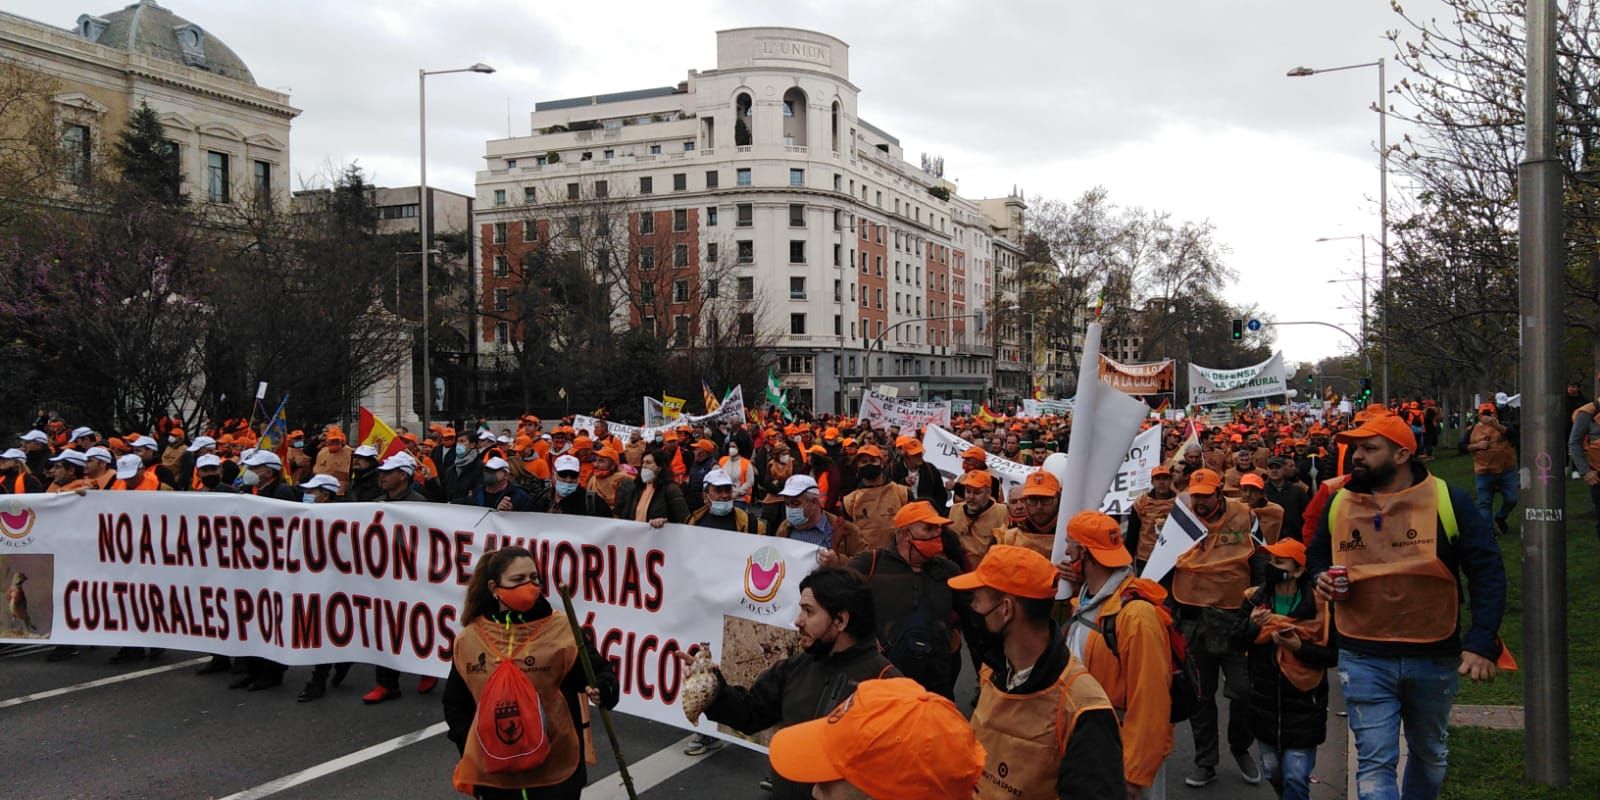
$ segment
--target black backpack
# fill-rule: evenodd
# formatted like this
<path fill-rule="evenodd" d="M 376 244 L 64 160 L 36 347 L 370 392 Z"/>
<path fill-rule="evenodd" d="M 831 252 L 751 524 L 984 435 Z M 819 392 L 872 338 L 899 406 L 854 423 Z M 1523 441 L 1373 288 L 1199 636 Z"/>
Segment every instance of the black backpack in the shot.
<path fill-rule="evenodd" d="M 1186 638 L 1178 630 L 1175 622 L 1170 622 L 1167 627 L 1170 657 L 1170 695 L 1171 703 L 1170 722 L 1175 723 L 1190 719 L 1198 708 L 1201 698 L 1200 681 L 1197 669 Z M 1091 629 L 1101 634 L 1109 650 L 1120 659 L 1116 629 L 1116 622 L 1117 614 L 1098 622 L 1085 619 L 1080 620 Z M 1151 602 L 1146 598 L 1130 591 L 1123 596 L 1124 609 L 1132 601 Z"/>

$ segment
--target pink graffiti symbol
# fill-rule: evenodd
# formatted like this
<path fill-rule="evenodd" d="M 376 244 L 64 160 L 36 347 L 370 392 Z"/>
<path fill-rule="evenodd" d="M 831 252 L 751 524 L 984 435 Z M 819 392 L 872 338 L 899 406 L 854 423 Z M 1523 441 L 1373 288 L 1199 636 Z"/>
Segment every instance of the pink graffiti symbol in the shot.
<path fill-rule="evenodd" d="M 1548 453 L 1542 452 L 1535 457 L 1535 464 L 1539 471 L 1536 478 L 1542 483 L 1548 483 L 1553 477 L 1551 471 L 1553 463 L 1552 457 Z"/>

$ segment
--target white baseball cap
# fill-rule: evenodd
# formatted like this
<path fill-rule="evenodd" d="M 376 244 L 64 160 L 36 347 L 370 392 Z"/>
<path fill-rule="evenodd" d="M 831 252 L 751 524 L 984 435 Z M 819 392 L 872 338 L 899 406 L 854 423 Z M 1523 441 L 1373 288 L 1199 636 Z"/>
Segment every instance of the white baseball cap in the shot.
<path fill-rule="evenodd" d="M 809 492 L 820 492 L 819 485 L 810 475 L 794 475 L 789 477 L 778 494 L 784 497 L 797 497 Z"/>
<path fill-rule="evenodd" d="M 243 466 L 250 467 L 259 467 L 263 466 L 281 470 L 282 466 L 281 459 L 274 453 L 270 451 L 257 449 L 242 461 Z"/>
<path fill-rule="evenodd" d="M 155 439 L 144 435 L 140 435 L 132 441 L 130 446 L 135 449 L 144 448 L 154 450 L 158 449 L 158 444 Z"/>
<path fill-rule="evenodd" d="M 30 441 L 44 444 L 48 444 L 49 438 L 47 434 L 40 430 L 34 429 L 22 434 L 19 438 L 20 441 Z"/>
<path fill-rule="evenodd" d="M 58 455 L 48 460 L 52 462 L 66 462 L 81 467 L 86 464 L 87 456 L 82 452 L 68 449 L 61 451 Z M 137 459 L 137 455 L 133 458 Z"/>
<path fill-rule="evenodd" d="M 206 454 L 199 456 L 196 460 L 195 465 L 196 469 L 212 467 L 221 467 L 221 458 L 214 454 Z"/>
<path fill-rule="evenodd" d="M 317 489 L 321 489 L 336 493 L 340 487 L 340 483 L 338 479 L 331 475 L 325 474 L 318 474 L 298 486 L 299 488 L 306 491 Z"/>
<path fill-rule="evenodd" d="M 116 477 L 123 480 L 132 479 L 140 473 L 143 467 L 143 463 L 139 456 L 132 454 L 120 456 L 116 463 Z"/>
<path fill-rule="evenodd" d="M 92 459 L 99 460 L 107 464 L 115 464 L 116 458 L 106 447 L 95 446 L 88 449 L 85 453 L 86 459 Z"/>
<path fill-rule="evenodd" d="M 216 441 L 212 437 L 203 435 L 195 438 L 187 448 L 187 452 L 196 452 L 207 447 L 216 447 Z"/>
<path fill-rule="evenodd" d="M 704 480 L 704 486 L 732 487 L 734 484 L 727 472 L 721 469 L 713 469 L 706 474 Z"/>
<path fill-rule="evenodd" d="M 26 460 L 26 454 L 18 448 L 11 448 L 0 453 L 0 460 Z"/>
<path fill-rule="evenodd" d="M 581 472 L 581 463 L 576 457 L 569 455 L 561 455 L 555 461 L 555 472 Z"/>
<path fill-rule="evenodd" d="M 361 445 L 353 451 L 353 456 L 359 456 L 368 458 L 377 459 L 379 455 L 378 451 L 373 445 Z"/>
<path fill-rule="evenodd" d="M 409 454 L 403 453 L 399 453 L 386 459 L 378 468 L 381 471 L 390 471 L 399 470 L 404 472 L 409 475 L 414 473 L 416 462 Z"/>
<path fill-rule="evenodd" d="M 492 457 L 483 463 L 486 470 L 509 470 L 509 464 L 503 459 L 499 457 Z"/>
<path fill-rule="evenodd" d="M 96 432 L 92 429 L 86 426 L 81 426 L 72 431 L 69 438 L 74 441 L 87 436 L 95 436 Z"/>
<path fill-rule="evenodd" d="M 509 445 L 513 444 L 514 440 L 509 436 L 505 435 L 501 435 L 496 438 L 496 441 L 500 444 Z"/>
<path fill-rule="evenodd" d="M 485 429 L 478 432 L 477 439 L 480 441 L 487 440 L 492 441 L 496 441 L 497 439 L 496 435 L 490 430 Z"/>

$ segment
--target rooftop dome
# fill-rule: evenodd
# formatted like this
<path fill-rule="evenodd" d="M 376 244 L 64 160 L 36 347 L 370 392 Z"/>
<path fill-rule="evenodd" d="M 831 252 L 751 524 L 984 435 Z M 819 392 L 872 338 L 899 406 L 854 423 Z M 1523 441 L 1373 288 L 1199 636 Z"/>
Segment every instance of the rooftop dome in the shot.
<path fill-rule="evenodd" d="M 141 0 L 122 9 L 99 17 L 87 14 L 79 16 L 76 33 L 90 41 L 106 46 L 200 69 L 254 85 L 253 76 L 240 58 L 225 44 L 197 25 L 182 18 L 151 0 Z"/>

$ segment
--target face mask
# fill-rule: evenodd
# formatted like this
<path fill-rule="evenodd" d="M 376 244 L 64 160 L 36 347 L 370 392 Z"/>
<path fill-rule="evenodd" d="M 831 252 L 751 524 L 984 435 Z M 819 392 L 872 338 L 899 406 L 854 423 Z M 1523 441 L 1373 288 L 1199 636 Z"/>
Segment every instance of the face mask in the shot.
<path fill-rule="evenodd" d="M 938 538 L 928 540 L 914 539 L 909 540 L 912 547 L 925 559 L 930 559 L 943 554 L 944 550 L 942 539 Z"/>
<path fill-rule="evenodd" d="M 869 464 L 859 467 L 858 472 L 861 477 L 867 480 L 876 480 L 882 476 L 883 472 L 883 466 L 875 464 Z"/>
<path fill-rule="evenodd" d="M 640 471 L 640 480 L 646 484 L 653 483 L 657 474 L 656 470 L 649 468 L 645 468 Z"/>
<path fill-rule="evenodd" d="M 779 456 L 778 459 L 779 463 L 786 464 L 790 461 L 790 457 L 787 453 Z"/>
<path fill-rule="evenodd" d="M 577 490 L 578 486 L 577 482 L 572 482 L 557 480 L 555 484 L 556 491 L 559 497 L 566 497 L 571 495 Z"/>
<path fill-rule="evenodd" d="M 201 475 L 200 480 L 203 486 L 208 489 L 214 489 L 220 484 L 221 480 L 220 474 Z"/>
<path fill-rule="evenodd" d="M 739 451 L 737 447 L 730 447 L 728 450 L 728 455 L 735 458 L 739 455 Z"/>
<path fill-rule="evenodd" d="M 726 516 L 734 509 L 733 501 L 731 500 L 714 500 L 710 502 L 710 513 L 716 516 Z"/>
<path fill-rule="evenodd" d="M 1275 567 L 1269 567 L 1267 573 L 1268 579 L 1273 583 L 1283 583 L 1296 580 L 1296 576 L 1285 570 Z"/>
<path fill-rule="evenodd" d="M 304 448 L 304 442 L 296 442 L 292 443 L 291 447 L 295 449 L 300 450 Z"/>
<path fill-rule="evenodd" d="M 247 469 L 241 472 L 241 480 L 243 485 L 249 487 L 260 485 L 260 476 L 252 470 Z"/>
<path fill-rule="evenodd" d="M 494 593 L 497 599 L 506 607 L 518 612 L 526 612 L 532 609 L 541 595 L 541 588 L 531 581 L 509 589 L 496 589 Z"/>
<path fill-rule="evenodd" d="M 311 493 L 307 493 L 302 496 L 302 502 L 306 504 L 316 504 L 316 495 Z"/>
<path fill-rule="evenodd" d="M 457 443 L 455 447 L 455 454 L 457 458 L 464 457 L 467 451 L 467 446 L 463 443 Z"/>
<path fill-rule="evenodd" d="M 558 454 L 565 454 L 571 449 L 571 445 L 567 443 L 561 443 L 556 446 L 555 451 Z"/>
<path fill-rule="evenodd" d="M 785 507 L 785 514 L 786 519 L 792 528 L 800 528 L 805 525 L 807 521 L 804 508 L 790 507 Z"/>
<path fill-rule="evenodd" d="M 177 437 L 173 436 L 167 438 L 168 444 L 178 444 L 181 440 Z"/>
<path fill-rule="evenodd" d="M 490 486 L 497 485 L 506 479 L 499 471 L 493 472 L 485 473 L 482 479 L 484 486 Z"/>

